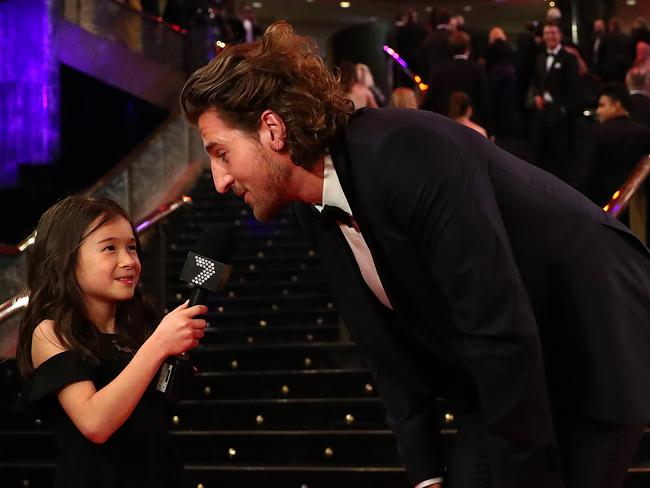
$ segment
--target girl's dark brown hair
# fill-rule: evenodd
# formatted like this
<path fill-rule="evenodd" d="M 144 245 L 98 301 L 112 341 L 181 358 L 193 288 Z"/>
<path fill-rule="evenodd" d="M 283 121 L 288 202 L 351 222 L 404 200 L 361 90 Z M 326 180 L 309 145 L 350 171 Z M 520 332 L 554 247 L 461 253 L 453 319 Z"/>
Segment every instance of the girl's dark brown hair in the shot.
<path fill-rule="evenodd" d="M 455 119 L 464 116 L 467 112 L 471 104 L 470 98 L 467 94 L 463 92 L 458 91 L 453 93 L 450 97 L 449 104 L 449 117 Z"/>
<path fill-rule="evenodd" d="M 342 90 L 346 93 L 350 92 L 354 84 L 359 82 L 358 81 L 355 64 L 346 61 L 340 64 L 340 85 Z"/>
<path fill-rule="evenodd" d="M 282 21 L 272 24 L 266 31 L 261 41 L 250 44 L 229 45 L 207 65 L 194 72 L 188 80 L 183 89 L 180 102 L 183 113 L 190 122 L 195 124 L 203 113 L 213 110 L 231 127 L 253 134 L 258 130 L 261 114 L 269 108 L 281 116 L 287 131 L 285 142 L 294 164 L 310 169 L 325 152 L 338 127 L 344 126 L 353 110 L 352 102 L 346 100 L 335 77 L 327 68 L 319 56 L 315 42 L 307 37 L 298 36 L 287 22 Z"/>
<path fill-rule="evenodd" d="M 79 352 L 91 361 L 96 362 L 101 349 L 100 332 L 89 319 L 85 307 L 84 295 L 77 281 L 76 272 L 79 249 L 84 239 L 99 227 L 121 217 L 130 222 L 128 214 L 116 203 L 109 199 L 80 196 L 71 196 L 55 204 L 43 214 L 38 223 L 36 239 L 28 252 L 26 290 L 29 296 L 29 302 L 20 324 L 18 345 L 16 354 L 19 366 L 25 375 L 33 370 L 31 355 L 32 337 L 35 328 L 45 319 L 53 320 L 55 335 L 62 345 Z M 144 342 L 151 327 L 155 324 L 156 316 L 153 309 L 136 287 L 133 299 L 117 304 L 115 321 L 118 342 L 134 351 Z M 134 228 L 137 253 L 141 256 L 141 248 Z"/>

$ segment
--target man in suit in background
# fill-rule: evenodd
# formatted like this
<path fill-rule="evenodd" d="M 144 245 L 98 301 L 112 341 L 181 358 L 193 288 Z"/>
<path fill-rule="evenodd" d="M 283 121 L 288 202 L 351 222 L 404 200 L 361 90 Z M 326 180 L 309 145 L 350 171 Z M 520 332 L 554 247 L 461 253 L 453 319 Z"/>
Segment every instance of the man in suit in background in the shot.
<path fill-rule="evenodd" d="M 536 165 L 565 181 L 569 179 L 569 163 L 572 122 L 575 115 L 576 102 L 579 94 L 579 77 L 578 64 L 575 57 L 562 48 L 562 35 L 559 25 L 555 23 L 547 23 L 542 30 L 546 51 L 538 56 L 535 74 L 531 86 L 531 92 L 534 97 L 535 110 L 533 125 L 533 146 Z"/>
<path fill-rule="evenodd" d="M 300 225 L 317 244 L 344 322 L 369 360 L 413 487 L 449 488 L 619 488 L 650 414 L 650 327 L 650 253 L 627 229 L 562 182 L 510 155 L 475 133 L 444 117 L 426 111 L 386 109 L 352 111 L 337 82 L 316 54 L 313 40 L 296 35 L 287 23 L 279 22 L 267 29 L 262 44 L 228 46 L 216 59 L 190 76 L 180 98 L 185 117 L 198 124 L 210 161 L 216 190 L 240 195 L 260 220 L 267 220 L 291 202 Z M 459 432 L 448 458 L 443 453 L 436 398 L 443 397 L 454 403 Z"/>
<path fill-rule="evenodd" d="M 650 74 L 639 68 L 631 68 L 626 75 L 626 85 L 629 91 L 631 99 L 631 105 L 630 116 L 634 121 L 647 127 L 650 127 L 650 94 L 645 91 L 645 87 L 648 85 L 647 80 Z"/>
<path fill-rule="evenodd" d="M 449 44 L 449 38 L 452 32 L 450 24 L 451 18 L 450 11 L 444 7 L 436 7 L 431 14 L 431 25 L 432 31 L 429 35 L 423 42 L 420 50 L 418 66 L 421 72 L 421 76 L 428 81 L 432 71 L 439 64 L 453 59 Z"/>
<path fill-rule="evenodd" d="M 396 49 L 399 54 L 407 63 L 411 71 L 423 77 L 427 75 L 422 70 L 418 63 L 420 45 L 427 36 L 427 29 L 418 20 L 417 10 L 409 8 L 403 13 L 403 24 L 396 27 L 394 44 L 389 47 Z M 393 88 L 406 87 L 413 88 L 413 81 L 406 74 L 399 64 L 393 62 Z"/>
<path fill-rule="evenodd" d="M 631 66 L 634 59 L 633 53 L 635 48 L 631 40 L 630 36 L 623 32 L 617 18 L 611 18 L 608 23 L 608 31 L 604 36 L 602 41 L 600 50 L 601 54 L 601 70 L 600 74 L 605 82 L 613 82 L 611 81 L 623 82 L 627 71 Z"/>
<path fill-rule="evenodd" d="M 635 122 L 630 116 L 632 105 L 632 99 L 625 86 L 621 83 L 612 83 L 605 85 L 600 95 L 597 113 L 600 124 L 594 128 L 592 139 L 591 155 L 588 159 L 588 177 L 586 189 L 586 193 L 593 202 L 600 206 L 604 206 L 611 198 L 614 192 L 619 189 L 643 156 L 650 154 L 650 129 Z"/>
<path fill-rule="evenodd" d="M 429 86 L 422 105 L 422 109 L 429 110 L 445 115 L 449 115 L 449 103 L 452 93 L 458 91 L 466 93 L 470 98 L 474 111 L 473 121 L 482 126 L 490 133 L 491 127 L 488 87 L 488 80 L 483 66 L 469 59 L 471 40 L 469 34 L 461 31 L 455 31 L 449 38 L 449 44 L 453 59 L 434 66 L 429 79 Z"/>
<path fill-rule="evenodd" d="M 585 58 L 593 73 L 600 74 L 602 61 L 602 54 L 601 47 L 603 39 L 606 33 L 606 25 L 604 19 L 596 19 L 593 24 L 593 28 L 592 32 L 591 41 L 587 46 L 585 50 L 586 54 Z"/>

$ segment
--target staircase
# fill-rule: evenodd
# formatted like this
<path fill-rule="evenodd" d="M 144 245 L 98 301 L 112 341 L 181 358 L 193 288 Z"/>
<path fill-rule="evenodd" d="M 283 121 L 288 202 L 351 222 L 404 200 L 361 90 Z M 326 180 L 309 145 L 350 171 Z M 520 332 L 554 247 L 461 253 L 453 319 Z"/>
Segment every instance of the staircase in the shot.
<path fill-rule="evenodd" d="M 342 328 L 323 274 L 319 258 L 304 240 L 287 210 L 271 224 L 259 224 L 248 209 L 234 196 L 218 196 L 207 174 L 193 192 L 195 204 L 169 219 L 165 233 L 169 243 L 167 304 L 170 309 L 186 299 L 187 292 L 182 283 L 176 281 L 188 250 L 192 249 L 203 226 L 220 221 L 235 223 L 239 242 L 232 260 L 234 271 L 225 290 L 210 303 L 209 325 L 203 344 L 191 354 L 198 371 L 190 399 L 172 407 L 170 426 L 185 458 L 189 486 L 276 487 L 408 487 L 404 470 L 400 467 L 395 443 L 385 423 L 385 413 L 363 359 Z"/>

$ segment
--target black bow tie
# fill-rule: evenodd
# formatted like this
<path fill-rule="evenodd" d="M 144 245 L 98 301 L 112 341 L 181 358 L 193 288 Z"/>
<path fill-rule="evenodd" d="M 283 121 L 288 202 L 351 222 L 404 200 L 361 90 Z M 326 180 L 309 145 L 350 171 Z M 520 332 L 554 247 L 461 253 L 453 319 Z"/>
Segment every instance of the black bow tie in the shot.
<path fill-rule="evenodd" d="M 320 213 L 320 218 L 325 222 L 333 222 L 331 223 L 339 222 L 348 226 L 349 227 L 353 227 L 352 221 L 352 217 L 345 211 L 338 207 L 329 205 L 325 205 L 323 209 Z"/>

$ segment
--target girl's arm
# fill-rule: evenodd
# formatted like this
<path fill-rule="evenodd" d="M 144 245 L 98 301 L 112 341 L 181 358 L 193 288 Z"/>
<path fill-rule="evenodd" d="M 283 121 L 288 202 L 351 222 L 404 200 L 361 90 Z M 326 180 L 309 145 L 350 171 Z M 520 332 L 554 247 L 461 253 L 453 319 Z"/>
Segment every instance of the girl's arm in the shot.
<path fill-rule="evenodd" d="M 198 345 L 198 339 L 203 337 L 206 324 L 205 320 L 192 318 L 207 311 L 207 307 L 200 305 L 188 308 L 185 303 L 167 315 L 149 338 L 141 347 L 121 373 L 107 385 L 98 391 L 92 381 L 82 381 L 73 383 L 61 389 L 58 393 L 58 399 L 64 410 L 82 434 L 94 443 L 100 444 L 106 441 L 129 417 L 166 357 L 184 352 Z M 66 350 L 57 339 L 53 329 L 54 323 L 50 320 L 44 320 L 34 331 L 32 345 L 32 357 L 35 368 L 50 357 Z"/>

